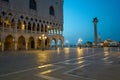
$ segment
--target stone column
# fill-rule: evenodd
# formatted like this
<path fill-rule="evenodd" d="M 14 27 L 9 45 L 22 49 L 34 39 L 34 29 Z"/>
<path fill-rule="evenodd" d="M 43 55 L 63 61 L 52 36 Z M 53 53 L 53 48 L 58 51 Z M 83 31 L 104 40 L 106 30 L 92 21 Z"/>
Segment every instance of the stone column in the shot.
<path fill-rule="evenodd" d="M 43 33 L 45 33 L 45 25 L 43 25 Z"/>
<path fill-rule="evenodd" d="M 28 40 L 26 40 L 25 47 L 26 45 L 26 50 L 28 50 Z"/>
<path fill-rule="evenodd" d="M 37 40 L 35 40 L 35 49 L 37 49 Z"/>
<path fill-rule="evenodd" d="M 17 50 L 17 40 L 15 39 L 14 44 L 14 46 L 15 44 L 14 49 Z"/>
<path fill-rule="evenodd" d="M 17 18 L 15 21 L 14 32 L 17 32 Z"/>
<path fill-rule="evenodd" d="M 55 43 L 56 45 L 55 47 L 57 50 L 58 46 L 58 41 L 56 41 Z"/>
<path fill-rule="evenodd" d="M 35 33 L 37 33 L 37 27 L 38 27 L 36 23 L 35 25 Z"/>
<path fill-rule="evenodd" d="M 11 24 L 9 24 L 9 32 L 11 32 Z M 10 21 L 10 23 L 11 23 L 11 22 Z"/>
<path fill-rule="evenodd" d="M 3 17 L 2 22 L 2 31 L 4 31 L 4 21 L 5 19 Z"/>
<path fill-rule="evenodd" d="M 41 35 L 41 23 L 39 26 L 39 32 Z"/>
<path fill-rule="evenodd" d="M 58 34 L 60 35 L 60 29 Z"/>
<path fill-rule="evenodd" d="M 2 51 L 4 51 L 4 41 L 2 41 Z"/>
<path fill-rule="evenodd" d="M 33 24 L 31 22 L 31 32 L 29 33 L 32 33 L 33 29 Z"/>
<path fill-rule="evenodd" d="M 52 30 L 53 32 L 53 36 L 54 34 L 54 29 Z"/>
<path fill-rule="evenodd" d="M 61 45 L 62 43 L 61 48 L 65 47 L 64 46 L 64 41 L 63 42 L 62 40 Z"/>

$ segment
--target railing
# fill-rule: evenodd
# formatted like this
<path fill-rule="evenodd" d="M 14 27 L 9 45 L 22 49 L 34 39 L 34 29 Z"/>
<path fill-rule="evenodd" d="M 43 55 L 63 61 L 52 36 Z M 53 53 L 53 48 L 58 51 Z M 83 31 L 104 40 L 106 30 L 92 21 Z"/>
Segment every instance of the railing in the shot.
<path fill-rule="evenodd" d="M 10 32 L 15 33 L 19 33 L 32 34 L 39 34 L 37 35 L 44 34 L 50 36 L 62 36 L 62 34 L 56 34 L 45 32 L 35 31 L 27 30 L 17 29 L 15 32 L 15 29 L 4 28 L 4 32 L 8 32 L 12 33 Z M 2 27 L 0 27 L 0 31 L 2 31 Z"/>

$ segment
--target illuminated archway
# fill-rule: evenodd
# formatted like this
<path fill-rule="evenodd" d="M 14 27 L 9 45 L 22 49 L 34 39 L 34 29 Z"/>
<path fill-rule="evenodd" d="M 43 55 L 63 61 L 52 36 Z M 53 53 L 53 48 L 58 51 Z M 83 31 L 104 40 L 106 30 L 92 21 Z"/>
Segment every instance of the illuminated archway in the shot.
<path fill-rule="evenodd" d="M 11 25 L 11 29 L 14 30 L 15 24 L 14 18 L 13 20 L 12 18 Z"/>
<path fill-rule="evenodd" d="M 50 39 L 48 37 L 45 41 L 45 48 L 49 48 L 50 46 Z"/>
<path fill-rule="evenodd" d="M 35 44 L 34 39 L 33 37 L 30 37 L 28 43 L 28 49 L 34 49 L 35 48 Z"/>
<path fill-rule="evenodd" d="M 17 30 L 18 28 L 19 30 L 22 29 L 22 24 L 20 20 L 18 20 L 17 26 Z"/>
<path fill-rule="evenodd" d="M 51 46 L 52 48 L 56 48 L 56 44 L 57 42 L 55 38 L 53 38 L 51 42 Z"/>
<path fill-rule="evenodd" d="M 4 49 L 7 50 L 14 50 L 14 37 L 10 35 L 9 35 L 5 38 Z"/>
<path fill-rule="evenodd" d="M 21 35 L 18 39 L 18 50 L 25 50 L 25 38 L 22 36 Z"/>
<path fill-rule="evenodd" d="M 42 49 L 42 40 L 38 38 L 37 43 L 37 47 L 38 49 Z"/>
<path fill-rule="evenodd" d="M 59 37 L 58 41 L 58 45 L 57 43 L 58 47 L 62 47 L 62 41 Z"/>
<path fill-rule="evenodd" d="M 4 25 L 5 29 L 8 29 L 9 27 L 10 22 L 8 18 L 9 17 L 5 18 Z"/>

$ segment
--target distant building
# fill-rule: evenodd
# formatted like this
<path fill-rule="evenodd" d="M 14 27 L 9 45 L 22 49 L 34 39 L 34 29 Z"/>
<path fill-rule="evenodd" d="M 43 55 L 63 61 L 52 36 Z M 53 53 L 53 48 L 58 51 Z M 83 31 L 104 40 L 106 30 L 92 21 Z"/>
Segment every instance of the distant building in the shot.
<path fill-rule="evenodd" d="M 53 39 L 55 43 L 55 47 L 59 46 L 58 45 L 58 42 L 60 39 L 61 43 L 61 47 L 62 47 L 64 42 L 63 31 L 63 0 L 0 0 L 0 50 L 4 51 L 5 50 L 25 50 L 34 49 L 51 48 L 51 44 Z"/>
<path fill-rule="evenodd" d="M 119 45 L 119 42 L 109 39 L 108 39 L 104 41 L 104 46 L 107 47 L 115 47 Z"/>

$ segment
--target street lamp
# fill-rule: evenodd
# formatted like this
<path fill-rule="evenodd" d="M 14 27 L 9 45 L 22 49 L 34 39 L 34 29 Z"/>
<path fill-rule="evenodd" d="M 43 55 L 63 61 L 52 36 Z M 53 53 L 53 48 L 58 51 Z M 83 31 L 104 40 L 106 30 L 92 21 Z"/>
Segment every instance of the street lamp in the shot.
<path fill-rule="evenodd" d="M 48 38 L 43 34 L 38 38 L 43 41 L 42 48 L 43 51 L 45 47 L 45 40 Z"/>
<path fill-rule="evenodd" d="M 78 40 L 78 44 L 80 47 L 81 49 L 82 41 L 83 41 L 80 37 Z"/>
<path fill-rule="evenodd" d="M 67 40 L 64 42 L 66 43 L 66 47 L 70 46 L 69 45 L 69 41 Z"/>

